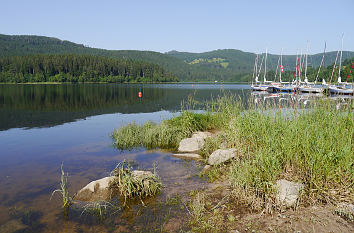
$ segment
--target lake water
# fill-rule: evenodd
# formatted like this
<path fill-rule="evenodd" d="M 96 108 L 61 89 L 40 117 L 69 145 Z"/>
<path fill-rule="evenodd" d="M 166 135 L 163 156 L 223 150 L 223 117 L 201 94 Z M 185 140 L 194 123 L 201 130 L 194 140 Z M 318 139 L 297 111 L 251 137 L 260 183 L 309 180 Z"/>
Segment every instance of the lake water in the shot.
<path fill-rule="evenodd" d="M 182 160 L 172 157 L 170 152 L 155 150 L 150 152 L 141 147 L 130 151 L 119 151 L 114 148 L 110 136 L 113 130 L 134 121 L 141 124 L 148 121 L 158 122 L 177 115 L 181 108 L 181 102 L 191 96 L 196 100 L 202 102 L 211 100 L 224 92 L 245 97 L 250 91 L 247 85 L 196 84 L 173 84 L 149 85 L 145 84 L 123 85 L 114 84 L 42 85 L 0 85 L 0 226 L 3 231 L 7 227 L 12 229 L 19 228 L 18 232 L 90 232 L 138 231 L 157 231 L 164 223 L 168 222 L 167 215 L 172 219 L 176 216 L 185 214 L 180 206 L 165 208 L 160 207 L 168 196 L 183 195 L 195 189 L 208 185 L 206 180 L 198 177 L 202 164 Z M 138 203 L 127 210 L 121 211 L 113 217 L 102 222 L 88 216 L 78 216 L 78 213 L 70 213 L 68 221 L 63 220 L 60 195 L 56 194 L 50 201 L 52 191 L 59 188 L 60 176 L 60 164 L 64 162 L 64 170 L 69 173 L 69 191 L 72 195 L 92 180 L 107 176 L 117 163 L 125 159 L 135 161 L 138 168 L 150 170 L 154 162 L 158 162 L 158 171 L 164 185 L 161 195 L 146 202 L 146 208 Z M 139 89 L 143 92 L 143 98 L 138 98 Z M 150 228 L 146 228 L 148 222 Z"/>

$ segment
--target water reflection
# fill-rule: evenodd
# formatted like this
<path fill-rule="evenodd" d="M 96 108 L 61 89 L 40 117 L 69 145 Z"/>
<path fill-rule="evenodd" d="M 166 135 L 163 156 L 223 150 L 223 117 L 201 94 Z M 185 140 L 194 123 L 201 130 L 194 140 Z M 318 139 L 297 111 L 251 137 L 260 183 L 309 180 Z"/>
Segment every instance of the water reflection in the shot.
<path fill-rule="evenodd" d="M 163 84 L 157 85 L 139 84 L 133 85 L 105 84 L 79 84 L 75 85 L 69 84 L 63 85 L 0 85 L 0 130 L 6 130 L 12 128 L 50 127 L 79 119 L 84 119 L 90 116 L 113 113 L 141 113 L 154 112 L 163 110 L 172 111 L 176 111 L 180 110 L 182 100 L 185 100 L 188 95 L 193 95 L 195 100 L 203 102 L 219 95 L 225 90 L 240 94 L 246 86 L 238 85 L 194 84 Z M 143 94 L 143 98 L 138 98 L 138 93 L 141 88 Z"/>

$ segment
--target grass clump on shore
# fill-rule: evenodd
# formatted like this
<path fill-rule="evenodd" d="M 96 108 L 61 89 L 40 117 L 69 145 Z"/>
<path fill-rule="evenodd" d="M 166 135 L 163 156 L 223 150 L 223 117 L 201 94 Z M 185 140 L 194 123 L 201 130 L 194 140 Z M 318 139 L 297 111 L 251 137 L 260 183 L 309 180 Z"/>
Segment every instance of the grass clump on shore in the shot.
<path fill-rule="evenodd" d="M 260 201 L 262 207 L 274 204 L 274 184 L 277 179 L 282 178 L 303 183 L 305 187 L 305 200 L 312 202 L 332 202 L 342 199 L 354 200 L 353 195 L 354 170 L 353 166 L 354 143 L 353 139 L 354 131 L 354 119 L 353 112 L 349 109 L 342 111 L 337 111 L 327 103 L 321 103 L 300 114 L 296 117 L 283 115 L 271 116 L 262 111 L 250 110 L 237 117 L 230 123 L 230 127 L 226 130 L 227 138 L 245 152 L 244 157 L 241 161 L 235 162 L 231 165 L 229 177 L 235 188 L 245 192 L 246 196 L 253 196 Z"/>
<path fill-rule="evenodd" d="M 149 149 L 158 148 L 176 149 L 179 143 L 183 138 L 188 137 L 195 131 L 202 131 L 214 128 L 214 116 L 210 114 L 192 113 L 194 112 L 185 111 L 178 116 L 169 120 L 165 120 L 160 124 L 156 124 L 152 122 L 149 122 L 143 125 L 137 125 L 136 123 L 132 123 L 115 130 L 111 135 L 114 141 L 114 145 L 119 149 L 129 149 L 142 146 Z"/>
<path fill-rule="evenodd" d="M 141 175 L 133 173 L 132 168 L 129 163 L 124 161 L 120 162 L 112 172 L 111 175 L 116 177 L 115 181 L 111 186 L 112 189 L 117 189 L 123 199 L 124 199 L 123 206 L 127 205 L 127 200 L 131 199 L 138 198 L 142 201 L 142 198 L 147 197 L 153 196 L 159 193 L 162 188 L 162 184 L 154 165 L 154 172 L 147 174 L 141 174 Z"/>

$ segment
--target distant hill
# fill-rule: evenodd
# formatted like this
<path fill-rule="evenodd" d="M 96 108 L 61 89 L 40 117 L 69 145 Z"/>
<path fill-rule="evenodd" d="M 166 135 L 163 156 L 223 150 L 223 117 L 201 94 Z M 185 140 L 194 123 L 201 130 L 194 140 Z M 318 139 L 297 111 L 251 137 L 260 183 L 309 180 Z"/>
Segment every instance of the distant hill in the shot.
<path fill-rule="evenodd" d="M 244 52 L 240 50 L 228 49 L 221 50 L 217 50 L 208 52 L 200 53 L 193 53 L 173 51 L 167 52 L 168 55 L 172 56 L 184 61 L 189 64 L 195 66 L 208 67 L 212 67 L 222 69 L 231 70 L 234 72 L 240 72 L 244 73 L 248 72 L 252 72 L 256 55 L 254 53 Z M 283 55 L 283 65 L 285 70 L 294 70 L 296 63 L 296 55 Z M 319 66 L 322 58 L 322 53 L 318 54 L 310 55 L 308 57 L 308 66 L 315 68 Z M 268 54 L 267 65 L 267 70 L 272 70 L 276 69 L 277 64 L 279 55 L 272 54 Z M 336 50 L 331 52 L 326 53 L 325 58 L 324 65 L 327 66 L 333 63 L 337 54 Z M 343 61 L 348 58 L 354 57 L 354 52 L 347 51 L 343 51 Z"/>
<path fill-rule="evenodd" d="M 0 34 L 0 57 L 17 55 L 40 54 L 85 54 L 109 57 L 143 61 L 157 64 L 173 74 L 181 81 L 211 81 L 215 80 L 224 81 L 249 81 L 253 69 L 255 54 L 232 49 L 226 49 L 218 50 L 202 53 L 194 53 L 171 51 L 164 54 L 159 52 L 147 51 L 125 50 L 109 50 L 93 48 L 67 41 L 49 37 L 39 36 L 26 36 L 18 35 L 12 36 Z M 282 57 L 285 70 L 293 70 L 295 66 L 296 55 L 286 55 Z M 309 66 L 317 67 L 321 61 L 322 54 L 309 55 Z M 267 61 L 269 70 L 276 68 L 279 55 L 270 54 Z M 334 62 L 336 56 L 336 52 L 326 52 L 325 67 Z M 354 52 L 343 51 L 343 59 L 354 57 Z"/>

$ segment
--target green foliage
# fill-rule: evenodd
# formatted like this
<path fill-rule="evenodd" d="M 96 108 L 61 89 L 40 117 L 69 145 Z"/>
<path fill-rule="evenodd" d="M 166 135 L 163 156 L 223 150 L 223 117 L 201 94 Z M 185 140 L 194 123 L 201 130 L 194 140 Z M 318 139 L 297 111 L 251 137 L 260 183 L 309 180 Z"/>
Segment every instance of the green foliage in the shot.
<path fill-rule="evenodd" d="M 76 82 L 155 82 L 178 81 L 175 77 L 169 73 L 164 71 L 160 66 L 148 63 L 121 59 L 117 59 L 102 57 L 87 55 L 29 55 L 17 57 L 16 56 L 0 58 L 0 82 Z"/>
<path fill-rule="evenodd" d="M 190 217 L 189 225 L 192 227 L 192 232 L 226 232 L 225 225 L 223 224 L 224 220 L 223 215 L 219 209 L 214 209 L 208 210 L 207 207 L 206 197 L 205 197 L 204 193 L 197 192 L 189 203 L 188 205 Z"/>
<path fill-rule="evenodd" d="M 54 191 L 53 192 L 51 197 L 57 192 L 61 193 L 62 195 L 63 206 L 64 214 L 65 217 L 68 217 L 70 207 L 73 203 L 73 199 L 72 198 L 69 194 L 68 187 L 68 174 L 65 174 L 64 170 L 64 166 L 62 162 L 61 169 L 61 182 L 60 184 L 61 188 Z"/>
<path fill-rule="evenodd" d="M 137 176 L 132 174 L 132 169 L 131 165 L 127 162 L 123 161 L 124 162 L 120 162 L 112 172 L 111 175 L 116 177 L 115 181 L 111 184 L 111 188 L 113 189 L 117 188 L 120 194 L 124 199 L 123 205 L 125 206 L 127 203 L 127 199 L 138 198 L 142 201 L 142 198 L 147 197 L 153 196 L 157 194 L 161 191 L 162 185 L 161 181 L 158 175 L 157 176 L 155 165 L 154 166 L 154 172 L 152 176 Z"/>
<path fill-rule="evenodd" d="M 239 149 L 246 152 L 242 160 L 232 163 L 229 176 L 232 183 L 237 190 L 257 199 L 261 206 L 273 205 L 275 201 L 273 185 L 278 178 L 283 177 L 296 181 L 301 181 L 305 186 L 305 200 L 313 201 L 331 202 L 336 199 L 345 197 L 350 199 L 354 198 L 352 194 L 353 190 L 353 156 L 354 146 L 353 142 L 354 128 L 354 120 L 353 113 L 349 108 L 344 112 L 338 111 L 326 102 L 321 102 L 310 110 L 293 117 L 279 115 L 273 116 L 258 110 L 250 110 L 237 117 L 230 123 L 230 127 L 226 131 L 227 139 Z"/>
<path fill-rule="evenodd" d="M 147 148 L 171 148 L 176 149 L 179 143 L 183 138 L 188 137 L 195 131 L 202 131 L 214 128 L 215 118 L 210 114 L 203 114 L 186 111 L 180 114 L 180 116 L 164 121 L 160 124 L 149 122 L 141 126 L 134 123 L 129 124 L 114 131 L 111 135 L 114 141 L 114 145 L 119 149 L 130 149 L 136 147 L 143 146 Z"/>

